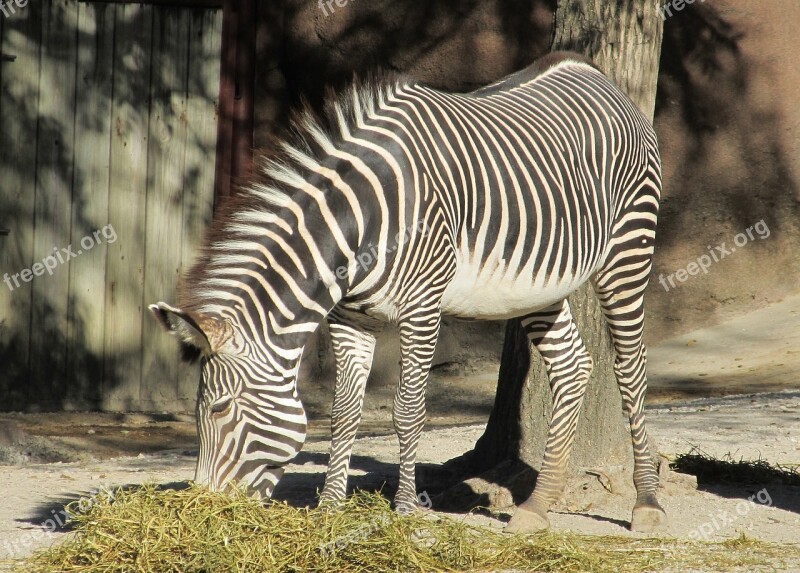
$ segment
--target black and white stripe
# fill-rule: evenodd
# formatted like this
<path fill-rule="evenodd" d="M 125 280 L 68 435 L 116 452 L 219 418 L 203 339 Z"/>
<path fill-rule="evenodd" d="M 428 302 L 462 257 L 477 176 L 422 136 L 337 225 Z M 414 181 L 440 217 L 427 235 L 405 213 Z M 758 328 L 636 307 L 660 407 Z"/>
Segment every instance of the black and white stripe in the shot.
<path fill-rule="evenodd" d="M 236 479 L 268 497 L 281 469 L 301 449 L 306 419 L 296 393 L 296 375 L 306 339 L 327 316 L 337 364 L 330 464 L 321 500 L 334 501 L 345 496 L 347 471 L 378 329 L 388 321 L 400 328 L 402 372 L 394 403 L 394 421 L 400 443 L 400 481 L 395 500 L 399 508 L 416 504 L 414 469 L 416 449 L 425 416 L 425 387 L 443 314 L 482 319 L 521 317 L 530 338 L 544 356 L 554 393 L 554 409 L 542 472 L 534 494 L 522 507 L 511 527 L 527 529 L 546 523 L 546 512 L 559 494 L 591 363 L 564 298 L 587 280 L 593 280 L 608 321 L 617 354 L 617 376 L 631 422 L 636 464 L 637 507 L 660 512 L 654 494 L 658 479 L 649 454 L 642 410 L 646 383 L 642 299 L 650 271 L 661 182 L 658 148 L 652 127 L 628 98 L 589 63 L 574 54 L 553 54 L 502 81 L 468 94 L 445 93 L 406 79 L 375 81 L 357 85 L 330 103 L 326 121 L 304 111 L 295 121 L 295 137 L 277 143 L 272 156 L 261 159 L 259 178 L 244 187 L 215 226 L 202 259 L 189 274 L 177 309 L 161 303 L 150 308 L 186 344 L 201 349 L 204 371 L 197 405 L 202 450 L 197 475 L 217 487 Z"/>

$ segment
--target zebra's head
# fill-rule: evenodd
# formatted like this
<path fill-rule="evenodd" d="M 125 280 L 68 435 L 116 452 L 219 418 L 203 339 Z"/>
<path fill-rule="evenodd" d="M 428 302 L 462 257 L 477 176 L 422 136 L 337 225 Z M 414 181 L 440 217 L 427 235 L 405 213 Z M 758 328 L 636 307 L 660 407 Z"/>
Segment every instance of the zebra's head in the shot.
<path fill-rule="evenodd" d="M 286 466 L 300 452 L 306 436 L 306 414 L 296 392 L 296 369 L 288 376 L 271 366 L 270 357 L 261 355 L 256 344 L 230 319 L 183 311 L 162 302 L 149 307 L 161 325 L 179 339 L 186 358 L 201 357 L 202 373 L 197 399 L 196 412 L 200 445 L 195 481 L 205 484 L 212 490 L 221 490 L 233 483 L 245 486 L 250 494 L 265 499 L 269 499 Z"/>

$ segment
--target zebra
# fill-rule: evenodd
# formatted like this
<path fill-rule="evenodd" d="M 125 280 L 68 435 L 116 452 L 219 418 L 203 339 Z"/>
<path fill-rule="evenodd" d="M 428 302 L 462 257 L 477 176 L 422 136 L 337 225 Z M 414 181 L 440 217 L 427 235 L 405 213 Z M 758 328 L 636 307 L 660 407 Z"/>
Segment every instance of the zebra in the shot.
<path fill-rule="evenodd" d="M 667 521 L 656 495 L 658 476 L 649 448 L 643 408 L 646 387 L 643 298 L 650 275 L 661 186 L 660 158 L 654 129 L 629 98 L 586 58 L 574 53 L 552 53 L 504 79 L 469 93 L 449 93 L 405 77 L 373 77 L 331 97 L 321 117 L 306 108 L 293 116 L 292 130 L 257 158 L 257 171 L 213 221 L 207 243 L 179 290 L 178 307 L 161 302 L 150 306 L 158 321 L 179 340 L 186 356 L 202 360 L 197 412 L 200 446 L 195 479 L 217 490 L 235 481 L 268 500 L 288 463 L 301 451 L 308 422 L 296 388 L 300 359 L 310 335 L 327 318 L 336 365 L 329 465 L 319 503 L 333 505 L 345 497 L 349 464 L 378 333 L 387 322 L 399 329 L 401 373 L 393 401 L 393 423 L 399 442 L 399 481 L 393 503 L 400 512 L 416 508 L 415 459 L 426 413 L 425 388 L 443 315 L 494 320 L 519 317 L 527 336 L 543 357 L 553 394 L 553 410 L 541 469 L 532 495 L 515 510 L 508 531 L 531 531 L 549 527 L 548 511 L 564 490 L 566 466 L 592 364 L 565 297 L 590 280 L 606 317 L 615 352 L 615 372 L 631 431 L 637 496 L 630 523 L 633 530 L 651 530 Z"/>

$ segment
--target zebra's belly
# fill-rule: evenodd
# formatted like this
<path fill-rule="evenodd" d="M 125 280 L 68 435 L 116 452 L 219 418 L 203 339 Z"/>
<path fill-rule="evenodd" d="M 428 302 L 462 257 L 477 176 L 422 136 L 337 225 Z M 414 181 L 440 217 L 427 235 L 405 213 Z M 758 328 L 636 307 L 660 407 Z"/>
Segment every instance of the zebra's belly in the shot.
<path fill-rule="evenodd" d="M 488 275 L 468 266 L 461 266 L 443 294 L 441 305 L 444 314 L 458 317 L 491 320 L 507 319 L 523 315 L 546 307 L 565 298 L 590 277 L 588 275 L 583 277 L 568 276 L 543 278 L 532 276 L 512 278 L 498 272 Z"/>

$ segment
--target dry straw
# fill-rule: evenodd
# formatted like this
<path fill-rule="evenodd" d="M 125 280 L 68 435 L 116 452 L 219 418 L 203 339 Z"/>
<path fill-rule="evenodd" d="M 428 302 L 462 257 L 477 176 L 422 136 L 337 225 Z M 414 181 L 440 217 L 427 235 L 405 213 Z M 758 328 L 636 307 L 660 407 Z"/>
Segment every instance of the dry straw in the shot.
<path fill-rule="evenodd" d="M 773 464 L 763 459 L 751 460 L 735 459 L 730 452 L 721 458 L 716 458 L 708 454 L 695 445 L 688 453 L 679 455 L 671 464 L 672 468 L 678 472 L 696 475 L 699 484 L 709 483 L 716 484 L 726 483 L 741 484 L 779 484 L 791 486 L 800 486 L 800 464 Z"/>
<path fill-rule="evenodd" d="M 195 485 L 183 490 L 159 490 L 155 485 L 119 491 L 93 505 L 87 513 L 75 516 L 76 530 L 66 540 L 18 565 L 18 571 L 29 573 L 107 573 L 318 572 L 495 571 L 604 572 L 684 570 L 701 565 L 707 558 L 724 567 L 746 566 L 748 571 L 771 560 L 772 547 L 742 539 L 733 544 L 692 544 L 691 558 L 679 542 L 654 539 L 579 536 L 570 534 L 505 535 L 496 530 L 468 525 L 464 520 L 424 513 L 400 516 L 392 511 L 387 501 L 378 494 L 356 493 L 334 510 L 298 508 L 276 501 L 267 507 L 239 492 L 214 493 Z"/>

